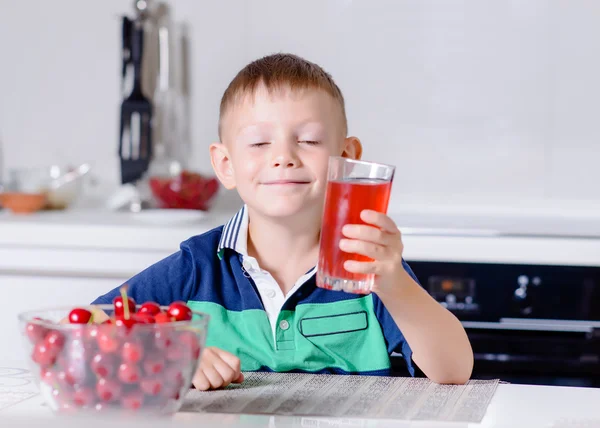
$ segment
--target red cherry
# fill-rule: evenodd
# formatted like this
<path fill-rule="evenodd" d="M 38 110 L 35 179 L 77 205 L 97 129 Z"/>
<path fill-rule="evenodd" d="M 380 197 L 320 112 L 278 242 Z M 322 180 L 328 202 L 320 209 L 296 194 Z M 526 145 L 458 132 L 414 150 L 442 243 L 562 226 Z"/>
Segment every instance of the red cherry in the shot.
<path fill-rule="evenodd" d="M 56 359 L 58 353 L 56 349 L 50 345 L 44 340 L 44 341 L 39 342 L 35 345 L 31 356 L 32 360 L 43 368 L 49 367 L 55 363 Z"/>
<path fill-rule="evenodd" d="M 41 325 L 31 322 L 26 325 L 26 334 L 31 342 L 31 343 L 35 344 L 41 340 L 45 337 L 49 330 L 49 329 Z M 33 319 L 37 321 L 42 321 L 42 318 L 36 317 Z"/>
<path fill-rule="evenodd" d="M 142 392 L 138 390 L 133 390 L 124 395 L 121 400 L 121 403 L 124 408 L 131 410 L 136 410 L 140 409 L 143 404 L 144 400 L 144 396 Z"/>
<path fill-rule="evenodd" d="M 76 406 L 83 407 L 91 406 L 94 402 L 96 397 L 94 392 L 90 387 L 86 387 L 75 390 L 73 394 L 72 401 Z"/>
<path fill-rule="evenodd" d="M 41 383 L 42 382 L 52 387 L 56 387 L 57 380 L 56 375 L 56 374 L 52 369 L 48 368 L 42 368 L 40 372 Z"/>
<path fill-rule="evenodd" d="M 154 376 L 156 377 L 144 378 L 140 383 L 140 387 L 142 391 L 146 394 L 151 396 L 155 396 L 160 394 L 163 388 L 163 382 L 160 377 Z"/>
<path fill-rule="evenodd" d="M 121 355 L 124 362 L 135 363 L 139 362 L 142 358 L 144 354 L 143 348 L 140 342 L 128 341 L 123 344 L 122 349 Z"/>
<path fill-rule="evenodd" d="M 98 353 L 92 359 L 90 363 L 90 367 L 93 372 L 99 377 L 103 378 L 107 378 L 111 377 L 115 374 L 117 365 L 117 360 L 114 354 L 110 354 Z"/>
<path fill-rule="evenodd" d="M 156 355 L 151 355 L 146 358 L 142 364 L 144 372 L 148 375 L 155 375 L 161 373 L 165 367 L 164 358 L 160 357 Z"/>
<path fill-rule="evenodd" d="M 114 380 L 105 378 L 98 379 L 96 386 L 96 392 L 98 396 L 102 401 L 106 402 L 110 402 L 116 400 L 120 398 L 122 392 L 122 388 L 120 384 Z"/>
<path fill-rule="evenodd" d="M 167 314 L 176 321 L 187 321 L 192 319 L 192 311 L 185 303 L 180 301 L 177 301 L 170 304 L 167 310 Z"/>
<path fill-rule="evenodd" d="M 182 345 L 178 343 L 175 343 L 167 349 L 166 353 L 166 357 L 168 361 L 177 362 L 181 361 L 186 355 L 186 353 Z"/>
<path fill-rule="evenodd" d="M 184 348 L 190 354 L 194 360 L 197 360 L 200 356 L 201 349 L 199 339 L 196 333 L 189 331 L 184 331 L 179 334 L 178 339 L 178 343 L 180 343 Z"/>
<path fill-rule="evenodd" d="M 134 364 L 128 363 L 123 363 L 119 366 L 118 373 L 118 378 L 122 383 L 130 384 L 139 382 L 140 378 L 140 371 L 138 367 Z"/>
<path fill-rule="evenodd" d="M 138 323 L 138 322 L 135 317 L 131 317 L 127 319 L 123 317 L 120 316 L 116 318 L 114 322 L 115 326 L 119 327 L 124 328 L 127 330 L 131 329 L 134 325 Z"/>
<path fill-rule="evenodd" d="M 54 330 L 50 330 L 52 331 L 48 332 L 44 340 L 49 346 L 57 350 L 57 354 L 62 348 L 63 347 L 65 342 L 65 338 L 63 334 L 58 331 Z"/>
<path fill-rule="evenodd" d="M 168 323 L 172 321 L 170 316 L 166 313 L 162 312 L 155 316 L 155 322 L 158 323 Z"/>
<path fill-rule="evenodd" d="M 165 329 L 163 330 L 159 330 L 154 333 L 154 346 L 160 350 L 164 350 L 171 346 L 172 341 L 171 338 L 171 332 Z"/>
<path fill-rule="evenodd" d="M 160 307 L 157 303 L 153 302 L 147 302 L 143 304 L 139 310 L 138 313 L 147 313 L 154 316 L 155 315 L 161 312 L 161 308 Z"/>
<path fill-rule="evenodd" d="M 71 324 L 87 324 L 92 318 L 92 314 L 89 310 L 81 308 L 74 308 L 69 314 L 68 319 Z"/>
<path fill-rule="evenodd" d="M 98 346 L 101 351 L 105 353 L 112 353 L 116 351 L 119 347 L 119 340 L 115 337 L 116 333 L 112 327 L 107 325 L 99 330 L 97 337 Z"/>
<path fill-rule="evenodd" d="M 118 317 L 121 317 L 125 315 L 123 300 L 123 296 L 118 296 L 113 299 L 114 315 Z M 131 297 L 127 297 L 129 313 L 135 313 L 136 309 L 136 304 L 135 300 Z"/>
<path fill-rule="evenodd" d="M 132 317 L 135 321 L 141 324 L 153 324 L 156 322 L 154 317 L 152 314 L 148 313 L 137 313 L 132 316 Z"/>

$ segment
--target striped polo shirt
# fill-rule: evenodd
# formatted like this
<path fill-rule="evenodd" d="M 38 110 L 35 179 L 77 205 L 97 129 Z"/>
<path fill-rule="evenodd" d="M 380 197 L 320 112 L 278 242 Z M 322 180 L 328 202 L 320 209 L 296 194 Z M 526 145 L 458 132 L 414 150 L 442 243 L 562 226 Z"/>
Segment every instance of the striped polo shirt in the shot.
<path fill-rule="evenodd" d="M 242 371 L 264 371 L 388 375 L 391 367 L 389 355 L 393 352 L 403 355 L 409 372 L 414 375 L 411 349 L 389 313 L 375 293 L 364 295 L 321 289 L 316 286 L 314 268 L 301 277 L 287 296 L 280 296 L 280 304 L 270 305 L 266 298 L 272 284 L 258 284 L 254 278 L 271 275 L 259 268 L 257 262 L 247 255 L 248 212 L 244 206 L 227 224 L 182 242 L 178 251 L 144 270 L 127 281 L 130 295 L 139 303 L 154 301 L 165 306 L 176 300 L 185 301 L 193 310 L 209 314 L 210 318 L 206 346 L 215 346 L 240 357 Z M 93 304 L 109 303 L 120 293 L 118 287 L 96 299 Z M 404 268 L 417 281 L 409 266 L 403 261 Z"/>

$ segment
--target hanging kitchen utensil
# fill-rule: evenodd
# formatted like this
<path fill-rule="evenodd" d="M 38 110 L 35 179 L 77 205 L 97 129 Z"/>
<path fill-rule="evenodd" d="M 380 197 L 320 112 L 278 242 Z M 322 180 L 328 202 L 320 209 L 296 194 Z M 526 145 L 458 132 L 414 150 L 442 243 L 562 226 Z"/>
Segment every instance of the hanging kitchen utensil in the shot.
<path fill-rule="evenodd" d="M 152 155 L 152 104 L 144 95 L 142 91 L 142 81 L 141 70 L 143 50 L 144 30 L 142 18 L 138 18 L 133 23 L 131 31 L 131 59 L 134 71 L 134 79 L 132 92 L 122 103 L 121 108 L 119 146 L 119 154 L 121 161 L 121 180 L 123 184 L 135 182 L 142 178 L 148 168 Z"/>

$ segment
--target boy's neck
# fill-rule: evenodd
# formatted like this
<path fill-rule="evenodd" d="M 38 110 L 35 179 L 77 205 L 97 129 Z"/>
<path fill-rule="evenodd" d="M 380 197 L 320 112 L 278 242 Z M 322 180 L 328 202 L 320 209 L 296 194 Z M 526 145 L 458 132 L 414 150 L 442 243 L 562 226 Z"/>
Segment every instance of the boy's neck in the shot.
<path fill-rule="evenodd" d="M 249 208 L 248 243 L 248 254 L 256 259 L 261 267 L 271 273 L 285 294 L 292 288 L 296 280 L 317 264 L 321 219 L 319 213 L 303 213 L 296 218 L 287 218 L 281 221 L 275 221 L 271 218 L 266 218 L 255 212 Z"/>

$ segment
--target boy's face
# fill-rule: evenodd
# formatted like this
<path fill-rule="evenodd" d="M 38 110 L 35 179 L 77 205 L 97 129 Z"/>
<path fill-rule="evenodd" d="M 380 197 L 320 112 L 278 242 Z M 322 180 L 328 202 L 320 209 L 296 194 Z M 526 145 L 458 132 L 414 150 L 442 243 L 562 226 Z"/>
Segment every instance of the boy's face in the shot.
<path fill-rule="evenodd" d="M 227 110 L 222 120 L 222 143 L 211 145 L 211 160 L 218 177 L 227 189 L 237 188 L 241 197 L 251 208 L 271 217 L 285 217 L 308 211 L 321 212 L 326 188 L 328 160 L 331 155 L 361 158 L 361 144 L 355 137 L 346 138 L 341 110 L 338 102 L 326 92 L 314 89 L 298 90 L 284 89 L 270 93 L 261 84 L 253 96 L 246 96 L 238 103 Z"/>

